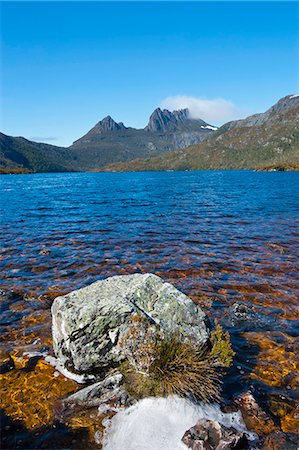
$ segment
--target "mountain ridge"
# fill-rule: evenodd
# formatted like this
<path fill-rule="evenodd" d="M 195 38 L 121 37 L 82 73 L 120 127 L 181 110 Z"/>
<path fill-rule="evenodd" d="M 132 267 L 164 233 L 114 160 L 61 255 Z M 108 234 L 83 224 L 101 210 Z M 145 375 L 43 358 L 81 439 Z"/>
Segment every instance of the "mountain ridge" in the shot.
<path fill-rule="evenodd" d="M 113 132 L 127 129 L 122 122 L 117 123 L 114 120 L 110 115 L 108 115 L 101 120 L 93 127 L 83 136 L 77 140 L 73 142 L 72 146 L 73 144 L 74 146 L 77 142 L 81 142 L 85 141 L 89 142 L 89 137 L 91 137 L 95 135 L 102 135 L 108 132 Z"/>
<path fill-rule="evenodd" d="M 4 134 L 0 134 L 0 165 L 3 173 L 10 170 L 35 172 L 54 171 L 86 171 L 115 162 L 131 160 L 140 157 L 150 157 L 195 143 L 200 142 L 206 138 L 215 128 L 200 120 L 189 120 L 187 110 L 179 110 L 172 113 L 165 109 L 161 114 L 161 119 L 165 120 L 163 116 L 171 117 L 170 126 L 161 131 L 156 131 L 127 127 L 121 122 L 116 122 L 109 114 L 97 123 L 83 136 L 78 139 L 69 147 L 59 147 L 44 143 L 30 141 L 22 137 L 12 137 Z M 202 126 L 203 122 L 207 126 Z"/>
<path fill-rule="evenodd" d="M 229 122 L 223 125 L 204 142 L 181 150 L 177 150 L 168 155 L 157 156 L 146 160 L 137 160 L 126 163 L 113 164 L 106 167 L 104 171 L 124 171 L 165 170 L 205 170 L 228 169 L 261 169 L 268 166 L 272 167 L 276 165 L 280 167 L 298 167 L 299 157 L 299 94 L 293 94 L 284 97 L 264 113 L 255 114 L 244 119 Z"/>
<path fill-rule="evenodd" d="M 116 123 L 110 115 L 105 117 L 69 147 L 59 147 L 48 144 L 33 142 L 21 137 L 11 137 L 0 133 L 0 164 L 3 172 L 16 171 L 42 172 L 55 171 L 82 171 L 167 170 L 233 169 L 256 168 L 284 164 L 297 164 L 299 160 L 299 93 L 284 97 L 263 113 L 255 114 L 244 119 L 229 122 L 217 128 L 199 119 L 191 119 L 188 108 L 172 112 L 158 108 L 153 112 L 146 127 L 142 129 L 127 128 L 122 122 Z"/>
<path fill-rule="evenodd" d="M 140 136 L 143 131 L 160 135 L 166 135 L 175 132 L 202 132 L 205 130 L 213 131 L 217 129 L 217 127 L 212 126 L 201 119 L 191 119 L 189 111 L 187 108 L 178 110 L 172 112 L 166 109 L 161 110 L 158 106 L 150 116 L 148 123 L 144 128 L 127 127 L 121 122 L 118 123 L 113 120 L 111 116 L 107 116 L 90 129 L 85 135 L 73 142 L 71 147 L 80 144 L 94 142 L 98 140 L 99 135 L 103 135 L 107 132 L 111 131 L 112 132 L 118 131 L 139 132 Z M 145 135 L 147 139 L 149 135 Z M 110 135 L 111 138 L 114 135 Z"/>
<path fill-rule="evenodd" d="M 163 133 L 171 131 L 177 131 L 181 126 L 186 124 L 186 123 L 194 125 L 194 123 L 199 130 L 199 128 L 203 129 L 204 127 L 211 126 L 201 119 L 192 119 L 188 108 L 181 109 L 179 110 L 175 110 L 172 112 L 166 109 L 156 108 L 150 117 L 147 126 L 144 128 L 146 131 L 161 132 Z M 217 128 L 218 127 L 212 127 Z"/>

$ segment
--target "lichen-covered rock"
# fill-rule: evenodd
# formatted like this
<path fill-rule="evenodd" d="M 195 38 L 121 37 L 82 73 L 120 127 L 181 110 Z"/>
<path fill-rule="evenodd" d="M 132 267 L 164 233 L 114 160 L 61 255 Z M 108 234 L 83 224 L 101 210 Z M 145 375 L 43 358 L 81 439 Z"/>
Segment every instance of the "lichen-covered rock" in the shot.
<path fill-rule="evenodd" d="M 137 313 L 132 314 L 127 326 L 126 332 L 122 333 L 122 337 L 119 341 L 119 345 L 121 348 L 125 358 L 131 367 L 138 373 L 148 376 L 149 374 L 150 368 L 157 356 L 156 343 L 160 336 L 157 335 L 157 329 L 153 324 L 149 324 L 148 320 L 142 317 Z"/>
<path fill-rule="evenodd" d="M 103 380 L 88 386 L 80 390 L 66 398 L 62 401 L 63 408 L 67 408 L 75 406 L 78 406 L 86 408 L 97 407 L 101 406 L 103 410 L 106 405 L 108 410 L 111 404 L 115 406 L 129 406 L 133 403 L 133 399 L 131 399 L 121 384 L 123 376 L 120 372 L 114 372 L 108 374 Z"/>
<path fill-rule="evenodd" d="M 55 299 L 52 306 L 52 321 L 53 344 L 56 356 L 70 372 L 82 374 L 94 374 L 101 377 L 107 368 L 117 365 L 125 357 L 119 343 L 122 337 L 127 331 L 131 316 L 136 313 L 148 321 L 149 325 L 154 326 L 162 337 L 166 338 L 176 333 L 182 341 L 188 341 L 198 345 L 204 344 L 209 339 L 209 321 L 204 312 L 185 295 L 179 291 L 175 287 L 153 274 L 135 274 L 124 276 L 114 276 L 98 282 Z"/>

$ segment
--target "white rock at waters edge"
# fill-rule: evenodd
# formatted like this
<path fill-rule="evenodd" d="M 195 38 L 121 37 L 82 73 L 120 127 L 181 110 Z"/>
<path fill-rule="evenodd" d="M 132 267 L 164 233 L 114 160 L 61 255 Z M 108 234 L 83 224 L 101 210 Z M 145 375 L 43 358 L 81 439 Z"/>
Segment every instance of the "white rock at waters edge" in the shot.
<path fill-rule="evenodd" d="M 134 275 L 116 276 L 105 279 L 55 299 L 52 306 L 52 327 L 54 351 L 60 363 L 69 372 L 90 377 L 102 378 L 106 370 L 110 367 L 117 366 L 124 356 L 123 351 L 119 343 L 122 336 L 127 330 L 130 319 L 136 312 L 166 338 L 176 332 L 182 341 L 188 341 L 200 346 L 208 340 L 210 332 L 209 320 L 203 311 L 193 301 L 170 284 L 165 282 L 159 277 L 153 274 L 132 274 Z"/>

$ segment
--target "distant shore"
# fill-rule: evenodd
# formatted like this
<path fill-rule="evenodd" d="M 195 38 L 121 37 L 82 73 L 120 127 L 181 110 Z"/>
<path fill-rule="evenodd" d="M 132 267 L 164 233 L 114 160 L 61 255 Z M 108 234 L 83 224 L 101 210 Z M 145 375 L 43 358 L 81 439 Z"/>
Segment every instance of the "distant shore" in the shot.
<path fill-rule="evenodd" d="M 296 163 L 277 164 L 259 168 L 237 169 L 211 169 L 208 171 L 231 170 L 252 170 L 260 172 L 293 171 L 299 171 L 299 162 Z M 23 174 L 46 173 L 62 173 L 60 172 L 36 172 L 32 170 L 26 168 L 18 167 L 13 168 L 0 168 L 0 175 Z M 118 173 L 146 171 L 144 170 L 120 170 L 116 168 L 108 168 L 102 167 L 104 168 L 100 168 L 87 171 L 81 171 L 86 173 L 93 172 L 120 172 Z M 163 172 L 169 172 L 169 170 L 156 170 Z M 74 173 L 74 171 L 70 171 L 66 173 Z M 151 169 L 147 171 L 152 171 Z M 174 170 L 171 170 L 172 173 Z"/>
<path fill-rule="evenodd" d="M 8 175 L 11 174 L 29 174 L 36 173 L 29 169 L 23 168 L 19 167 L 21 168 L 0 168 L 0 174 Z"/>
<path fill-rule="evenodd" d="M 278 165 L 260 168 L 254 169 L 210 169 L 209 172 L 217 172 L 220 170 L 233 170 L 237 171 L 242 170 L 252 170 L 256 172 L 299 172 L 299 163 L 292 165 Z M 63 173 L 61 172 L 35 172 L 32 170 L 21 168 L 4 169 L 0 168 L 0 175 L 30 175 L 40 173 Z M 95 170 L 81 171 L 87 173 L 101 173 L 99 172 L 108 173 L 115 173 L 138 172 L 152 172 L 152 170 L 145 171 L 133 170 L 104 170 L 99 169 Z M 181 172 L 178 170 L 157 170 L 157 172 Z M 65 173 L 75 173 L 72 171 L 68 172 L 62 172 Z M 202 170 L 195 170 L 196 172 L 200 172 Z M 188 172 L 193 172 L 193 170 L 188 170 Z"/>

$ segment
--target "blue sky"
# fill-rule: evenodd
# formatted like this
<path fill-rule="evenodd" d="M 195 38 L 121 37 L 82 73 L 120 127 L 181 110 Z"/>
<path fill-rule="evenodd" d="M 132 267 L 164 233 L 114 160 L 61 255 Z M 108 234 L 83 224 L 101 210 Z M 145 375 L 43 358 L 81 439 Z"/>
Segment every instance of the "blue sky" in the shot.
<path fill-rule="evenodd" d="M 298 91 L 299 5 L 295 2 L 121 2 L 2 2 L 2 116 L 1 130 L 6 134 L 44 141 L 58 145 L 68 145 L 84 134 L 100 119 L 109 114 L 117 121 L 123 121 L 127 126 L 144 127 L 151 112 L 159 105 L 170 107 L 194 105 L 194 114 L 200 114 L 211 123 L 220 124 L 228 120 L 267 109 L 281 97 Z"/>

